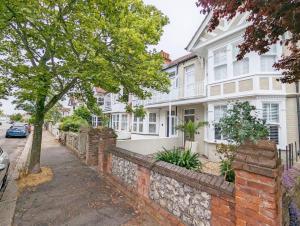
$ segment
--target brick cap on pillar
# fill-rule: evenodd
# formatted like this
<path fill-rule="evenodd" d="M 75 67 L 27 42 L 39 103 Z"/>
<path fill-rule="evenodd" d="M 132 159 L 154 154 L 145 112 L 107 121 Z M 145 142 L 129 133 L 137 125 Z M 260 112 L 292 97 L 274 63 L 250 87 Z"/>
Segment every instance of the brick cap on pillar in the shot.
<path fill-rule="evenodd" d="M 101 134 L 101 138 L 106 138 L 104 139 L 111 138 L 117 138 L 117 136 L 113 129 L 106 127 L 98 127 L 96 128 L 90 128 L 89 133 L 90 134 Z"/>
<path fill-rule="evenodd" d="M 277 177 L 280 173 L 282 168 L 280 165 L 280 160 L 278 159 L 278 155 L 276 146 L 275 142 L 267 140 L 261 140 L 255 143 L 250 141 L 246 142 L 239 147 L 232 167 L 236 170 L 242 170 L 273 178 Z"/>

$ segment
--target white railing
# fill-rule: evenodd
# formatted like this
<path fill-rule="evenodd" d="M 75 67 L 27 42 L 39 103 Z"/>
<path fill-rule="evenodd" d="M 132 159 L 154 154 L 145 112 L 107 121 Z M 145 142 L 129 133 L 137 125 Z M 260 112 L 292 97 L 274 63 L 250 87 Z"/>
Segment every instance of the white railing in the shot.
<path fill-rule="evenodd" d="M 206 95 L 205 91 L 204 82 L 197 82 L 199 83 L 192 84 L 188 86 L 173 88 L 171 89 L 169 93 L 163 93 L 155 91 L 153 91 L 151 98 L 145 100 L 135 99 L 132 101 L 134 106 L 141 105 L 147 106 L 148 105 L 162 103 L 179 100 L 182 99 L 186 99 L 204 96 Z"/>

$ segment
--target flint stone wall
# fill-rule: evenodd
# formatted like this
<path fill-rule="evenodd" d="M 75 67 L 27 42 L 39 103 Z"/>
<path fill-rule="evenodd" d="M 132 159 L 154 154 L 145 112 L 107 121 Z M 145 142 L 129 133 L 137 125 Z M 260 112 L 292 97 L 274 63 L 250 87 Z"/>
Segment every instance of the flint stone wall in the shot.
<path fill-rule="evenodd" d="M 201 191 L 184 184 L 176 180 L 169 177 L 164 176 L 158 173 L 152 171 L 150 178 L 150 198 L 173 214 L 181 219 L 182 221 L 188 225 L 210 225 L 211 213 L 210 209 L 211 197 L 207 192 Z"/>
<path fill-rule="evenodd" d="M 125 159 L 112 155 L 112 174 L 117 177 L 124 183 L 130 187 L 136 187 L 137 181 L 137 164 L 131 162 Z"/>

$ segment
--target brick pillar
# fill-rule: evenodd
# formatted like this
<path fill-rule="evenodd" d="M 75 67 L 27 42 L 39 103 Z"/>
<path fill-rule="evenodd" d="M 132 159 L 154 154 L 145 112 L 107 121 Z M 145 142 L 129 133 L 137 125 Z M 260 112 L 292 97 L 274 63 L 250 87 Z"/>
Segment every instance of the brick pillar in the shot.
<path fill-rule="evenodd" d="M 138 194 L 148 199 L 149 199 L 150 180 L 150 170 L 142 166 L 138 166 L 137 177 L 137 190 Z"/>
<path fill-rule="evenodd" d="M 102 147 L 103 151 L 108 147 L 113 146 L 115 146 L 116 142 L 116 136 L 113 130 L 109 128 L 93 128 L 88 131 L 87 145 L 86 152 L 86 164 L 91 166 L 95 166 L 98 165 L 99 160 L 98 159 L 99 153 L 98 155 L 99 147 Z"/>
<path fill-rule="evenodd" d="M 107 153 L 106 151 L 107 149 L 116 147 L 116 137 L 117 137 L 113 130 L 109 128 L 101 128 L 100 137 L 98 147 L 98 167 L 100 172 L 105 173 L 111 173 L 112 156 L 111 153 Z"/>
<path fill-rule="evenodd" d="M 281 225 L 282 217 L 282 212 L 281 204 L 282 196 L 281 183 L 282 167 L 278 158 L 275 143 L 268 141 L 260 141 L 256 144 L 249 142 L 246 143 L 240 147 L 233 165 L 236 174 L 235 185 L 235 200 L 236 204 L 235 211 L 237 225 L 264 225 L 277 226 Z"/>

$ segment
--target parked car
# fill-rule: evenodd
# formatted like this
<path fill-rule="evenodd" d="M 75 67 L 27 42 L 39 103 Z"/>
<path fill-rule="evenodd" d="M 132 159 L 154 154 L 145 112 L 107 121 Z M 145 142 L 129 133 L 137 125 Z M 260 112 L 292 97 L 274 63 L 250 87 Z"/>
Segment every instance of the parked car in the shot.
<path fill-rule="evenodd" d="M 4 188 L 7 180 L 8 175 L 8 171 L 10 163 L 8 155 L 5 151 L 4 152 L 0 146 L 0 190 L 1 192 Z"/>
<path fill-rule="evenodd" d="M 29 133 L 28 130 L 28 128 L 24 125 L 15 125 L 11 126 L 7 131 L 6 134 L 6 138 L 13 137 L 27 137 Z"/>
<path fill-rule="evenodd" d="M 28 123 L 16 122 L 12 125 L 15 126 L 26 126 L 26 127 L 28 131 L 29 134 L 31 131 L 31 125 Z"/>

